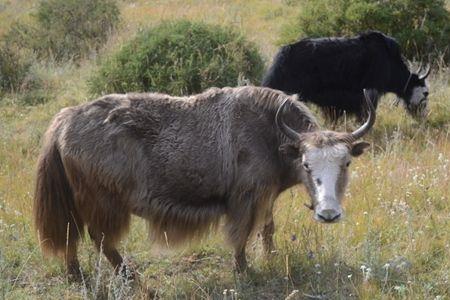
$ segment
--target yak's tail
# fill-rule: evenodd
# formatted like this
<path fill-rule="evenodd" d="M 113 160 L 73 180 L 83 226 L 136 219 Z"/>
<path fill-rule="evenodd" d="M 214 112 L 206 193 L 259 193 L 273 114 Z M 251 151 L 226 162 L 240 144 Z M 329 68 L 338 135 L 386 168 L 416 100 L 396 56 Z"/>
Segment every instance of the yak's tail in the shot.
<path fill-rule="evenodd" d="M 36 186 L 34 200 L 34 220 L 38 236 L 43 252 L 61 256 L 76 247 L 76 243 L 83 232 L 83 223 L 75 207 L 73 191 L 70 186 L 63 164 L 59 150 L 53 138 L 49 138 L 45 143 L 40 157 L 38 162 Z"/>

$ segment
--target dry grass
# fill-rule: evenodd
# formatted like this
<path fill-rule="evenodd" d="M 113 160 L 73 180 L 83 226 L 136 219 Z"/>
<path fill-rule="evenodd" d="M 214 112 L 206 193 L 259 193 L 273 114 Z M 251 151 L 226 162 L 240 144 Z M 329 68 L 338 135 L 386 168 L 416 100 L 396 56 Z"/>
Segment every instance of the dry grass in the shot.
<path fill-rule="evenodd" d="M 87 60 L 80 66 L 48 67 L 48 73 L 56 82 L 54 88 L 57 99 L 46 104 L 34 107 L 24 107 L 7 100 L 0 108 L 0 298 L 14 299 L 33 298 L 145 298 L 154 293 L 166 299 L 172 298 L 279 299 L 292 294 L 292 299 L 389 299 L 394 298 L 417 299 L 448 299 L 450 294 L 450 143 L 450 73 L 444 67 L 432 78 L 431 113 L 428 123 L 419 124 L 411 120 L 400 107 L 392 107 L 388 98 L 383 100 L 375 128 L 368 138 L 373 144 L 372 152 L 353 162 L 351 180 L 347 196 L 345 221 L 337 225 L 326 226 L 313 222 L 310 212 L 302 205 L 308 200 L 302 188 L 295 188 L 278 198 L 276 212 L 276 242 L 278 251 L 271 260 L 261 259 L 259 241 L 249 244 L 251 270 L 245 277 L 234 274 L 231 263 L 231 250 L 223 247 L 222 236 L 213 234 L 201 244 L 174 252 L 156 248 L 147 240 L 144 221 L 134 218 L 130 235 L 121 243 L 121 251 L 135 263 L 140 274 L 140 283 L 127 283 L 115 277 L 105 259 L 96 253 L 91 242 L 87 240 L 81 245 L 81 263 L 87 276 L 84 284 L 67 283 L 62 264 L 54 259 L 43 259 L 37 245 L 31 222 L 31 208 L 35 165 L 42 134 L 52 116 L 61 108 L 88 100 L 85 83 L 95 64 Z M 122 2 L 123 22 L 122 32 L 111 40 L 107 48 L 114 47 L 128 38 L 140 27 L 158 22 L 162 19 L 183 17 L 203 20 L 213 23 L 236 25 L 258 44 L 268 59 L 274 52 L 280 24 L 292 16 L 294 10 L 284 1 L 150 1 Z M 12 1 L 6 7 L 8 12 L 22 11 L 21 1 Z M 31 2 L 24 2 L 28 8 Z"/>

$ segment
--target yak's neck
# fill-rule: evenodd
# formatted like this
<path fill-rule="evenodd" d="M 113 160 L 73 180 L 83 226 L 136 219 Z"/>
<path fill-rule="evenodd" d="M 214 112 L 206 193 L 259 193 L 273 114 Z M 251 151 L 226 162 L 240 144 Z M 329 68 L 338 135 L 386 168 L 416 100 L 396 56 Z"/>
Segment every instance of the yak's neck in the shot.
<path fill-rule="evenodd" d="M 392 71 L 389 77 L 389 83 L 387 86 L 387 90 L 384 92 L 390 92 L 394 93 L 398 96 L 402 97 L 404 95 L 409 84 L 412 76 L 413 75 L 404 64 L 401 67 Z"/>

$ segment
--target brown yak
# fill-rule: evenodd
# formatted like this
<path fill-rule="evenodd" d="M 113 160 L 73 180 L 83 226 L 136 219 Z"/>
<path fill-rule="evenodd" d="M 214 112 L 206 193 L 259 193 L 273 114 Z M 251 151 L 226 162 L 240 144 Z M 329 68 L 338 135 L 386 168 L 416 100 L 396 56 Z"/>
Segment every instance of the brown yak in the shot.
<path fill-rule="evenodd" d="M 42 152 L 39 159 L 34 204 L 34 216 L 39 238 L 44 251 L 64 257 L 69 274 L 79 276 L 79 265 L 77 257 L 77 243 L 85 227 L 98 248 L 102 247 L 104 254 L 118 272 L 124 261 L 116 248 L 118 242 L 128 229 L 131 213 L 148 220 L 151 235 L 157 240 L 167 242 L 172 245 L 201 234 L 224 217 L 225 231 L 234 250 L 237 270 L 246 269 L 245 247 L 248 237 L 257 224 L 262 224 L 263 249 L 269 254 L 273 247 L 274 225 L 272 211 L 274 201 L 281 192 L 299 183 L 304 183 L 310 196 L 315 220 L 322 222 L 337 222 L 342 216 L 341 202 L 347 182 L 347 170 L 352 156 L 359 156 L 369 144 L 357 141 L 372 127 L 375 119 L 374 109 L 366 92 L 369 115 L 367 122 L 352 133 L 321 131 L 315 119 L 307 108 L 293 97 L 272 89 L 248 86 L 235 88 L 213 88 L 203 93 L 189 97 L 175 97 L 154 93 L 138 94 L 108 95 L 89 103 L 63 109 L 55 117 L 45 135 Z"/>

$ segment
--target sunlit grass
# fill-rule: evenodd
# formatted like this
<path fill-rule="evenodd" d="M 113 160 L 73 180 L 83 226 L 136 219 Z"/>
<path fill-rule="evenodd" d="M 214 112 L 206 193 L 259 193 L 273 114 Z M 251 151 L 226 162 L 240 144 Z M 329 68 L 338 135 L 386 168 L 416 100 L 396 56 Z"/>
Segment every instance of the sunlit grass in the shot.
<path fill-rule="evenodd" d="M 282 0 L 268 1 L 248 0 L 234 0 L 230 1 L 220 0 L 216 1 L 200 0 L 183 1 L 181 0 L 163 0 L 159 1 L 152 1 L 152 5 L 148 5 L 146 1 L 138 1 L 123 4 L 123 15 L 126 22 L 126 27 L 133 32 L 137 28 L 148 26 L 157 23 L 161 20 L 180 18 L 184 18 L 211 23 L 233 26 L 241 30 L 252 40 L 256 42 L 260 45 L 262 53 L 268 58 L 272 55 L 276 48 L 275 43 L 278 36 L 274 33 L 279 31 L 284 20 L 294 15 L 295 11 Z"/>
<path fill-rule="evenodd" d="M 411 119 L 401 106 L 392 107 L 390 96 L 384 98 L 378 112 L 377 123 L 367 139 L 373 145 L 369 153 L 355 160 L 351 167 L 351 179 L 345 202 L 345 220 L 340 224 L 327 226 L 314 222 L 310 212 L 303 205 L 308 199 L 302 187 L 296 187 L 280 196 L 276 206 L 276 238 L 277 251 L 269 261 L 261 257 L 261 246 L 258 240 L 248 245 L 251 270 L 245 275 L 238 275 L 232 270 L 231 249 L 226 248 L 221 234 L 212 234 L 200 244 L 178 250 L 155 246 L 148 240 L 144 221 L 134 217 L 129 236 L 122 241 L 120 250 L 134 262 L 140 275 L 139 282 L 130 284 L 116 278 L 104 257 L 97 254 L 88 238 L 80 246 L 81 265 L 86 276 L 84 284 L 74 284 L 67 281 L 62 263 L 55 259 L 43 259 L 32 228 L 31 211 L 35 166 L 42 135 L 53 115 L 61 108 L 90 100 L 85 83 L 96 64 L 88 60 L 79 66 L 49 67 L 48 73 L 53 82 L 54 101 L 33 107 L 17 105 L 12 97 L 0 107 L 0 298 L 14 299 L 33 298 L 143 298 L 155 294 L 165 299 L 179 298 L 204 299 L 281 299 L 291 294 L 294 299 L 323 296 L 333 299 L 359 298 L 364 299 L 447 299 L 450 294 L 450 142 L 450 75 L 448 69 L 443 68 L 431 78 L 430 113 L 428 121 L 422 124 Z M 112 39 L 109 46 L 117 45 L 140 27 L 155 24 L 161 19 L 185 17 L 215 23 L 236 25 L 259 45 L 269 61 L 276 49 L 275 43 L 281 21 L 290 16 L 291 8 L 282 1 L 237 1 L 156 1 L 149 5 L 147 1 L 122 2 L 123 26 L 121 33 Z M 346 125 L 349 130 L 357 125 L 351 123 Z"/>

